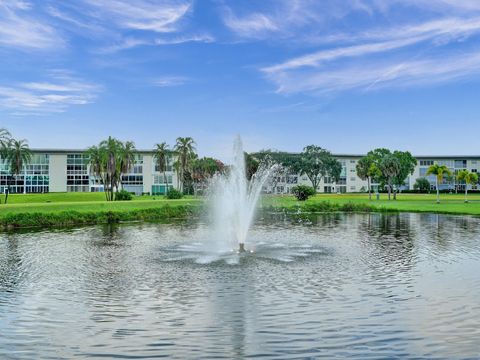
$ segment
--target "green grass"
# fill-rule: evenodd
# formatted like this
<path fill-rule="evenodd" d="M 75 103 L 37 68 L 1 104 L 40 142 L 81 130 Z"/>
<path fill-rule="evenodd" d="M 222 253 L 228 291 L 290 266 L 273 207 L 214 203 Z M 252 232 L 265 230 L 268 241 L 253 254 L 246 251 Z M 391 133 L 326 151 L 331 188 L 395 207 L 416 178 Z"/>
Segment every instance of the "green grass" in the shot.
<path fill-rule="evenodd" d="M 464 203 L 464 194 L 440 194 L 441 203 L 436 204 L 436 194 L 399 194 L 396 201 L 392 200 L 388 201 L 387 194 L 381 194 L 380 200 L 376 200 L 374 195 L 370 202 L 367 194 L 319 194 L 304 202 L 298 202 L 293 196 L 272 196 L 264 197 L 262 202 L 264 206 L 276 209 L 317 211 L 327 210 L 350 211 L 391 211 L 414 212 L 426 212 L 452 214 L 457 214 L 480 215 L 480 194 L 469 194 L 469 203 Z"/>
<path fill-rule="evenodd" d="M 0 229 L 28 227 L 45 227 L 108 223 L 127 221 L 163 221 L 175 218 L 186 218 L 197 215 L 203 202 L 202 198 L 187 197 L 177 200 L 168 200 L 161 196 L 139 196 L 130 201 L 114 202 L 105 202 L 103 193 L 51 193 L 49 194 L 16 194 L 10 196 L 11 203 L 0 205 Z M 441 204 L 436 204 L 436 194 L 398 194 L 398 200 L 388 201 L 386 194 L 381 194 L 381 199 L 369 201 L 367 194 L 319 194 L 304 202 L 299 202 L 292 196 L 266 196 L 262 198 L 262 205 L 264 209 L 273 211 L 306 212 L 330 212 L 334 211 L 361 212 L 381 211 L 430 212 L 435 213 L 480 215 L 480 194 L 470 194 L 468 203 L 464 203 L 463 194 L 441 194 Z"/>

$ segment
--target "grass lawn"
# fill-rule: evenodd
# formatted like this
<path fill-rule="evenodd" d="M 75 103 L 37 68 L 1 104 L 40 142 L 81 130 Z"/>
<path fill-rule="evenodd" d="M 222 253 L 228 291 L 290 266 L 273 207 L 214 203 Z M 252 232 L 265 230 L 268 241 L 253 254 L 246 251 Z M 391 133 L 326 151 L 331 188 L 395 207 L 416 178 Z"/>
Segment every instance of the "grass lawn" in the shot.
<path fill-rule="evenodd" d="M 346 204 L 352 204 L 367 205 L 375 210 L 393 210 L 411 212 L 429 212 L 453 214 L 461 214 L 480 215 L 480 194 L 469 194 L 469 203 L 464 203 L 464 194 L 440 194 L 440 204 L 436 204 L 436 194 L 399 194 L 396 201 L 392 200 L 388 201 L 387 194 L 381 194 L 380 200 L 376 200 L 373 194 L 371 202 L 366 194 L 355 194 L 319 194 L 302 203 L 297 201 L 293 196 L 267 196 L 263 198 L 263 205 L 268 206 L 281 207 L 285 208 L 308 207 L 324 202 L 341 205 Z"/>
<path fill-rule="evenodd" d="M 132 221 L 161 221 L 176 218 L 188 218 L 198 214 L 199 207 L 203 202 L 203 198 L 187 197 L 177 200 L 169 200 L 161 196 L 139 196 L 130 201 L 110 202 L 104 201 L 104 193 L 52 193 L 48 194 L 14 194 L 9 197 L 9 204 L 0 204 L 0 228 L 7 229 L 11 228 L 65 226 Z M 398 194 L 398 200 L 388 201 L 386 194 L 382 194 L 380 200 L 369 201 L 367 194 L 319 194 L 304 202 L 299 202 L 292 196 L 264 196 L 261 201 L 263 206 L 275 210 L 297 211 L 302 209 L 306 212 L 333 211 L 358 212 L 367 211 L 390 211 L 423 212 L 454 214 L 480 215 L 480 194 L 470 194 L 468 203 L 464 203 L 463 194 L 441 194 L 441 204 L 436 204 L 436 194 Z"/>

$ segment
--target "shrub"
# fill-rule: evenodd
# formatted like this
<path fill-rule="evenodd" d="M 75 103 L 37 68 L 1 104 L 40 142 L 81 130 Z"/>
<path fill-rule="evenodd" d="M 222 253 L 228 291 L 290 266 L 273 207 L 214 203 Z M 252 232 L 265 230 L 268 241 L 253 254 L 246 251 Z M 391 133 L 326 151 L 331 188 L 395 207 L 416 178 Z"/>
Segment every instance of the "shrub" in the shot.
<path fill-rule="evenodd" d="M 417 179 L 414 185 L 414 190 L 421 192 L 430 192 L 430 183 L 426 178 L 422 177 Z"/>
<path fill-rule="evenodd" d="M 167 200 L 168 199 L 181 199 L 183 197 L 183 193 L 175 189 L 169 189 L 166 195 Z"/>
<path fill-rule="evenodd" d="M 315 195 L 315 191 L 313 187 L 308 186 L 304 185 L 297 185 L 291 189 L 295 197 L 300 201 L 304 201 L 308 199 L 311 196 Z"/>
<path fill-rule="evenodd" d="M 125 201 L 132 200 L 132 194 L 129 192 L 125 190 L 121 190 L 115 194 L 115 201 Z"/>

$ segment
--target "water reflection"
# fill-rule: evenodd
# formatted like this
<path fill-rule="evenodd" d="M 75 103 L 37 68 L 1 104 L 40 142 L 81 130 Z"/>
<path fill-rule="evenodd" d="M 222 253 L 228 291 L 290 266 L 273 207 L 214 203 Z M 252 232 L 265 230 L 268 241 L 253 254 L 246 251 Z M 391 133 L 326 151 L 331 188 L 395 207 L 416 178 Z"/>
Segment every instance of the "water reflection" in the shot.
<path fill-rule="evenodd" d="M 330 214 L 309 216 L 264 215 L 251 230 L 251 243 L 257 243 L 256 253 L 238 258 L 234 263 L 222 260 L 199 263 L 192 246 L 208 235 L 208 229 L 202 224 L 175 224 L 91 227 L 74 230 L 0 235 L 0 358 L 178 358 L 319 358 L 476 358 L 480 352 L 480 276 L 480 219 L 471 217 L 454 217 L 426 214 Z"/>

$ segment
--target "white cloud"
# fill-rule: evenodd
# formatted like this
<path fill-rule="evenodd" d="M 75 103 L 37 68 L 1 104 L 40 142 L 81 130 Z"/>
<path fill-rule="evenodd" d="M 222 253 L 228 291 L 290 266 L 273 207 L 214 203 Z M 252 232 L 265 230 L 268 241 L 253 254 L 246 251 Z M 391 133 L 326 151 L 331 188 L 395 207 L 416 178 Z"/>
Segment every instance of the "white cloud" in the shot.
<path fill-rule="evenodd" d="M 189 78 L 180 76 L 168 76 L 164 77 L 158 78 L 153 81 L 153 84 L 158 87 L 167 87 L 178 86 L 183 85 L 189 81 Z"/>
<path fill-rule="evenodd" d="M 6 86 L 0 85 L 0 107 L 17 114 L 30 115 L 37 115 L 63 112 L 69 107 L 73 105 L 84 105 L 93 102 L 101 88 L 100 86 L 82 81 L 74 78 L 64 72 L 54 72 L 50 74 L 50 81 L 44 82 L 38 82 L 22 83 Z"/>
<path fill-rule="evenodd" d="M 480 72 L 480 52 L 471 52 L 464 54 L 452 53 L 448 55 L 434 57 L 423 60 L 392 61 L 380 60 L 349 64 L 338 69 L 321 69 L 317 71 L 298 71 L 276 74 L 270 78 L 278 87 L 278 91 L 284 93 L 292 93 L 305 92 L 321 95 L 355 89 L 365 91 L 376 88 L 391 87 L 402 87 L 435 84 L 465 77 Z"/>
<path fill-rule="evenodd" d="M 175 32 L 178 28 L 178 23 L 188 12 L 191 8 L 191 3 L 165 0 L 161 1 L 139 0 L 134 2 L 126 0 L 83 0 L 96 9 L 98 15 L 106 20 L 115 22 L 118 26 L 129 29 L 150 31 L 162 33 Z"/>
<path fill-rule="evenodd" d="M 226 26 L 239 35 L 243 37 L 254 38 L 262 37 L 267 33 L 275 32 L 279 30 L 273 19 L 272 19 L 266 15 L 259 13 L 253 13 L 243 17 L 238 17 L 233 14 L 229 9 L 223 19 Z"/>
<path fill-rule="evenodd" d="M 65 46 L 64 41 L 54 28 L 31 15 L 32 5 L 25 1 L 12 0 L 8 1 L 0 1 L 0 45 L 11 47 L 26 49 L 50 49 Z"/>

